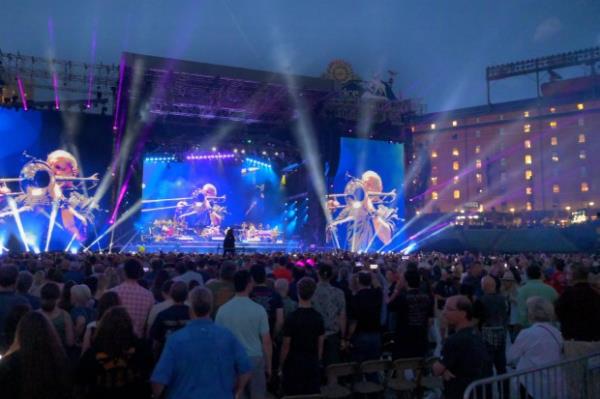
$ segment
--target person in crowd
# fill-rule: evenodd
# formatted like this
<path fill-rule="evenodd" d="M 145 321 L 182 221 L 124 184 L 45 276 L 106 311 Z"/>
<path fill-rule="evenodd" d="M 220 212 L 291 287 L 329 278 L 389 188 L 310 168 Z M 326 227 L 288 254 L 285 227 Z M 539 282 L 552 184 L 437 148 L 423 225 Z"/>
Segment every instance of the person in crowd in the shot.
<path fill-rule="evenodd" d="M 104 293 L 104 294 L 98 301 L 96 311 L 97 309 L 97 320 L 92 321 L 87 324 L 83 339 L 81 351 L 83 355 L 90 347 L 93 341 L 94 336 L 97 329 L 98 320 L 102 318 L 105 312 L 112 307 L 121 305 L 118 295 L 115 292 L 109 291 Z"/>
<path fill-rule="evenodd" d="M 235 238 L 234 233 L 232 228 L 228 228 L 223 243 L 223 247 L 224 255 L 235 255 Z"/>
<path fill-rule="evenodd" d="M 281 297 L 275 290 L 267 286 L 266 281 L 266 274 L 265 265 L 258 263 L 250 267 L 250 272 L 254 285 L 253 283 L 254 288 L 250 293 L 250 298 L 264 308 L 267 313 L 269 320 L 270 331 L 272 332 L 272 338 L 280 332 L 284 322 L 283 313 L 283 305 Z"/>
<path fill-rule="evenodd" d="M 213 279 L 207 282 L 206 286 L 211 292 L 213 296 L 213 308 L 211 316 L 214 319 L 219 308 L 228 301 L 235 295 L 235 289 L 233 280 L 237 267 L 233 262 L 225 261 L 221 267 L 218 279 Z"/>
<path fill-rule="evenodd" d="M 164 283 L 170 279 L 168 271 L 163 269 L 161 269 L 156 272 L 155 276 L 152 281 L 151 291 L 154 296 L 155 302 L 162 302 L 164 299 L 162 290 Z M 147 279 L 144 280 L 148 281 Z"/>
<path fill-rule="evenodd" d="M 321 315 L 325 324 L 325 341 L 323 351 L 323 364 L 325 367 L 331 364 L 340 362 L 340 351 L 341 339 L 346 333 L 346 325 L 347 321 L 345 296 L 342 290 L 331 285 L 330 282 L 333 276 L 333 269 L 331 265 L 327 263 L 320 263 L 318 266 L 318 277 L 319 281 L 312 299 L 312 305 L 317 312 Z"/>
<path fill-rule="evenodd" d="M 418 271 L 409 270 L 404 273 L 404 279 L 407 285 L 407 290 L 398 290 L 393 296 L 394 299 L 390 302 L 389 307 L 391 311 L 396 313 L 395 347 L 393 351 L 393 355 L 394 359 L 400 358 L 425 357 L 429 349 L 428 333 L 434 316 L 434 303 L 431 295 L 420 290 L 421 282 L 421 277 Z"/>
<path fill-rule="evenodd" d="M 284 313 L 284 321 L 296 308 L 297 310 L 298 304 L 289 297 L 289 281 L 284 278 L 278 278 L 274 283 L 274 288 L 277 293 L 281 296 L 282 300 L 283 307 Z"/>
<path fill-rule="evenodd" d="M 273 275 L 275 279 L 284 279 L 288 281 L 289 284 L 292 280 L 293 276 L 291 271 L 286 267 L 287 263 L 287 258 L 283 256 L 275 258 L 273 266 Z"/>
<path fill-rule="evenodd" d="M 151 377 L 154 398 L 160 398 L 164 393 L 167 399 L 204 398 L 225 399 L 241 397 L 251 375 L 251 364 L 244 347 L 230 330 L 213 323 L 210 318 L 213 299 L 211 291 L 207 288 L 197 287 L 190 292 L 189 298 L 192 319 L 185 327 L 170 336 Z M 261 307 L 248 300 L 253 307 L 264 312 Z M 248 275 L 244 280 L 249 284 L 250 279 Z M 266 326 L 266 313 L 264 322 Z"/>
<path fill-rule="evenodd" d="M 349 321 L 348 333 L 343 344 L 350 342 L 352 346 L 352 353 L 354 361 L 361 362 L 368 360 L 378 359 L 381 354 L 381 324 L 380 320 L 381 310 L 383 300 L 380 288 L 373 286 L 372 272 L 362 271 L 358 273 L 357 282 L 357 291 L 350 301 L 348 317 Z"/>
<path fill-rule="evenodd" d="M 298 309 L 291 313 L 285 322 L 283 332 L 283 342 L 279 364 L 282 377 L 283 392 L 287 395 L 299 395 L 318 394 L 320 390 L 320 362 L 323 356 L 325 336 L 325 326 L 321 314 L 312 308 L 311 300 L 316 289 L 315 281 L 309 277 L 305 277 L 298 282 L 298 292 L 299 300 Z"/>
<path fill-rule="evenodd" d="M 143 278 L 148 284 L 152 284 L 153 288 L 152 290 L 154 294 L 156 288 L 159 295 L 159 299 L 156 300 L 160 302 L 160 291 L 163 282 L 168 278 L 168 273 L 166 278 L 159 279 L 158 284 L 153 284 L 156 282 L 157 278 L 159 272 L 164 269 L 164 261 L 160 258 L 155 257 L 150 260 L 149 264 L 151 269 L 145 274 Z"/>
<path fill-rule="evenodd" d="M 553 258 L 553 264 L 554 268 L 553 272 L 549 278 L 547 283 L 555 289 L 559 295 L 562 295 L 567 285 L 567 275 L 565 272 L 565 263 L 564 259 L 557 258 Z"/>
<path fill-rule="evenodd" d="M 440 280 L 435 285 L 434 290 L 435 310 L 435 314 L 437 322 L 437 327 L 440 333 L 440 336 L 443 340 L 446 336 L 446 324 L 442 314 L 447 298 L 460 294 L 456 283 L 451 273 L 450 273 L 445 269 L 440 269 Z"/>
<path fill-rule="evenodd" d="M 26 298 L 30 305 L 33 310 L 38 310 L 40 307 L 40 299 L 30 293 L 30 288 L 31 290 L 34 281 L 33 276 L 30 272 L 26 271 L 20 271 L 17 280 L 16 289 L 17 293 Z"/>
<path fill-rule="evenodd" d="M 45 315 L 54 327 L 65 349 L 68 350 L 75 345 L 75 334 L 72 319 L 66 311 L 57 306 L 60 295 L 60 289 L 57 283 L 50 282 L 41 287 L 41 313 Z"/>
<path fill-rule="evenodd" d="M 242 344 L 252 364 L 251 380 L 247 388 L 246 396 L 252 399 L 264 398 L 266 394 L 266 381 L 271 378 L 272 370 L 272 342 L 270 333 L 267 313 L 263 307 L 250 299 L 249 295 L 253 288 L 253 284 L 249 271 L 241 270 L 234 275 L 234 283 L 236 294 L 232 299 L 220 307 L 215 319 L 216 324 L 229 329 Z"/>
<path fill-rule="evenodd" d="M 179 275 L 173 278 L 174 281 L 182 281 L 186 283 L 189 287 L 191 282 L 194 281 L 200 286 L 204 286 L 204 279 L 203 275 L 196 270 L 196 264 L 192 260 L 188 258 L 184 262 L 182 266 L 178 268 Z"/>
<path fill-rule="evenodd" d="M 150 398 L 150 391 L 149 378 L 152 366 L 152 357 L 150 349 L 138 338 L 134 332 L 132 320 L 127 310 L 121 306 L 116 306 L 108 309 L 98 323 L 97 329 L 92 345 L 82 356 L 76 371 L 76 385 L 79 395 L 88 399 L 124 399 L 137 398 L 141 399 Z"/>
<path fill-rule="evenodd" d="M 485 275 L 485 271 L 480 261 L 474 261 L 470 266 L 467 271 L 466 275 L 463 279 L 460 286 L 460 293 L 468 297 L 472 301 L 482 295 L 481 284 L 481 278 Z"/>
<path fill-rule="evenodd" d="M 44 316 L 38 312 L 29 312 L 20 319 L 17 328 L 15 338 L 7 352 L 0 361 L 0 385 L 2 398 L 19 399 L 69 399 L 71 395 L 71 384 L 67 357 L 54 328 Z"/>
<path fill-rule="evenodd" d="M 173 302 L 172 305 L 158 314 L 150 329 L 150 337 L 154 342 L 154 349 L 156 354 L 159 355 L 163 347 L 168 336 L 178 330 L 184 327 L 190 318 L 190 308 L 185 304 L 188 294 L 188 289 L 186 284 L 181 281 L 177 281 L 171 286 L 170 296 Z"/>
<path fill-rule="evenodd" d="M 507 305 L 509 308 L 508 327 L 509 337 L 512 343 L 516 337 L 518 331 L 519 319 L 519 314 L 517 301 L 518 285 L 513 273 L 509 270 L 507 270 L 502 277 L 501 282 L 501 292 L 505 297 L 507 301 Z"/>
<path fill-rule="evenodd" d="M 20 321 L 23 316 L 32 310 L 30 304 L 18 304 L 13 307 L 9 313 L 5 321 L 4 330 L 5 336 L 7 342 L 12 343 L 14 339 L 19 321 Z M 1 350 L 0 354 L 3 352 Z"/>
<path fill-rule="evenodd" d="M 15 266 L 6 266 L 0 266 L 0 352 L 3 352 L 7 348 L 10 343 L 5 335 L 5 321 L 14 306 L 21 304 L 25 304 L 29 305 L 29 300 L 16 292 L 16 287 L 18 276 L 18 270 Z"/>
<path fill-rule="evenodd" d="M 557 292 L 550 286 L 546 284 L 541 280 L 542 274 L 540 266 L 536 264 L 532 264 L 526 268 L 527 282 L 517 290 L 517 303 L 519 314 L 519 322 L 522 327 L 529 327 L 529 321 L 526 303 L 529 298 L 535 296 L 539 296 L 548 300 L 551 304 L 555 302 L 558 297 Z"/>
<path fill-rule="evenodd" d="M 492 363 L 484 342 L 473 327 L 473 310 L 471 301 L 465 296 L 460 295 L 447 298 L 444 310 L 444 316 L 448 325 L 454 332 L 446 340 L 442 349 L 440 360 L 433 364 L 433 374 L 444 377 L 444 399 L 462 399 L 464 391 L 471 382 L 479 379 L 488 377 L 492 375 Z"/>
<path fill-rule="evenodd" d="M 143 276 L 143 269 L 141 263 L 136 258 L 130 258 L 124 262 L 125 281 L 113 289 L 118 295 L 122 304 L 127 310 L 132 320 L 136 336 L 140 337 L 144 337 L 144 327 L 149 313 L 154 303 L 154 298 L 151 292 L 138 284 L 138 280 Z"/>
<path fill-rule="evenodd" d="M 474 304 L 473 309 L 473 317 L 477 320 L 482 339 L 485 343 L 494 366 L 497 375 L 506 373 L 506 340 L 507 332 L 508 312 L 507 298 L 496 291 L 497 285 L 495 279 L 490 276 L 484 276 L 481 282 L 483 294 Z M 503 387 L 503 398 L 509 394 L 507 383 Z"/>
<path fill-rule="evenodd" d="M 84 273 L 81 270 L 79 263 L 74 261 L 66 261 L 68 264 L 67 269 L 63 274 L 65 281 L 73 281 L 77 284 L 82 284 L 85 277 Z"/>
<path fill-rule="evenodd" d="M 64 285 L 60 286 L 61 288 L 61 296 L 57 306 L 64 310 L 69 314 L 73 306 L 71 300 L 71 288 L 77 284 L 72 280 L 68 280 Z"/>
<path fill-rule="evenodd" d="M 578 263 L 571 266 L 572 283 L 557 300 L 555 304 L 556 315 L 560 324 L 561 332 L 565 340 L 588 341 L 600 341 L 600 292 L 594 289 L 589 282 L 589 269 L 582 264 Z"/>
<path fill-rule="evenodd" d="M 149 336 L 151 326 L 153 325 L 156 318 L 159 313 L 173 305 L 173 301 L 170 295 L 170 291 L 174 281 L 168 278 L 163 284 L 161 290 L 161 299 L 158 303 L 154 304 L 149 313 L 146 328 L 146 332 Z"/>
<path fill-rule="evenodd" d="M 86 327 L 89 323 L 95 320 L 96 316 L 95 311 L 91 306 L 92 295 L 89 287 L 83 284 L 76 285 L 71 288 L 71 300 L 73 306 L 70 313 L 74 328 L 76 344 L 81 345 Z"/>
<path fill-rule="evenodd" d="M 509 349 L 507 355 L 508 362 L 516 365 L 516 371 L 547 365 L 559 361 L 563 350 L 563 338 L 559 330 L 552 325 L 554 318 L 554 310 L 552 304 L 548 299 L 537 296 L 528 297 L 526 304 L 527 314 L 530 326 L 519 333 L 514 343 Z M 520 380 L 521 397 L 527 397 L 538 398 L 549 397 L 550 391 L 546 388 L 535 385 L 532 379 Z M 549 374 L 544 375 L 545 386 L 555 388 L 561 385 L 555 378 L 557 377 Z"/>

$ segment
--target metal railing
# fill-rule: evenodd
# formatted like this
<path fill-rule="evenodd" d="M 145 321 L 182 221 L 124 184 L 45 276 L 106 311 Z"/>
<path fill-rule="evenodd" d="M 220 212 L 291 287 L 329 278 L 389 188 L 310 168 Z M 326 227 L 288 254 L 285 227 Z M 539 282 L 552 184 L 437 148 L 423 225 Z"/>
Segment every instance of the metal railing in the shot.
<path fill-rule="evenodd" d="M 583 356 L 571 358 L 544 366 L 504 374 L 475 381 L 468 386 L 463 395 L 463 399 L 502 399 L 506 398 L 563 399 L 577 399 L 600 398 L 600 351 Z"/>

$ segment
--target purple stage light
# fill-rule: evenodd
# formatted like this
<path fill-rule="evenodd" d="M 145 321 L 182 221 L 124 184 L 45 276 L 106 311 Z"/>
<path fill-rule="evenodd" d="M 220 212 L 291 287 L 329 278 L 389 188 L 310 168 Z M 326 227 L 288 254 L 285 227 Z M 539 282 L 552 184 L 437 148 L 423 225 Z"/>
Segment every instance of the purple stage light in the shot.
<path fill-rule="evenodd" d="M 118 121 L 121 102 L 121 98 L 125 71 L 125 57 L 122 57 L 119 67 L 119 80 L 117 94 L 117 100 L 116 104 L 114 120 L 113 125 L 113 130 L 117 131 L 118 127 Z"/>
<path fill-rule="evenodd" d="M 52 75 L 52 81 L 54 93 L 55 107 L 56 111 L 60 109 L 60 104 L 58 92 L 58 80 L 56 72 L 53 72 Z"/>
<path fill-rule="evenodd" d="M 22 81 L 19 76 L 18 78 L 17 76 L 17 82 L 19 91 L 21 98 L 22 103 L 24 111 L 27 111 L 28 109 L 26 96 L 24 90 Z"/>

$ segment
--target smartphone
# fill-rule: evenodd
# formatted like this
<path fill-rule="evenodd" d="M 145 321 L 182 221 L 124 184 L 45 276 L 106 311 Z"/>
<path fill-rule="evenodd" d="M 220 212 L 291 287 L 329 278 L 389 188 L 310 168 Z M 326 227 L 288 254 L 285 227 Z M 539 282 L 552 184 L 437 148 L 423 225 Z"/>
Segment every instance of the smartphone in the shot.
<path fill-rule="evenodd" d="M 370 264 L 370 270 L 376 270 L 378 269 L 378 265 L 376 264 Z"/>
<path fill-rule="evenodd" d="M 363 263 L 361 262 L 356 262 L 355 265 L 357 267 L 362 267 L 363 265 Z"/>

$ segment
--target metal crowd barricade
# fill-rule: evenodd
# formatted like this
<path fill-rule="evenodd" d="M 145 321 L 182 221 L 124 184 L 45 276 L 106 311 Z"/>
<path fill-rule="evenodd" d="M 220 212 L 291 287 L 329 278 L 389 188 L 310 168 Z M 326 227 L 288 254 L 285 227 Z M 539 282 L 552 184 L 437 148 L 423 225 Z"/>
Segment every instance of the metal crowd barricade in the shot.
<path fill-rule="evenodd" d="M 475 381 L 468 386 L 464 393 L 463 399 L 510 399 L 515 398 L 532 399 L 577 399 L 600 398 L 600 351 L 583 356 L 567 359 L 541 367 L 537 367 L 525 370 L 512 372 Z"/>

